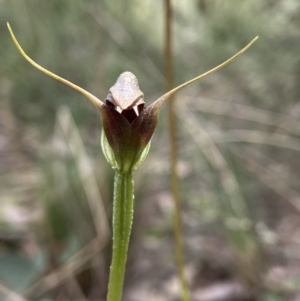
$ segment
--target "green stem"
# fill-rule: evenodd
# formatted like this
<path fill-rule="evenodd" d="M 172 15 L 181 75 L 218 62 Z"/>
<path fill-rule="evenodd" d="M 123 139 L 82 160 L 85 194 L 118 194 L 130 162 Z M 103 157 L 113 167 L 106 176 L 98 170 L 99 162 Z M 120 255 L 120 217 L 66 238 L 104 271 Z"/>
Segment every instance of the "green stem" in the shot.
<path fill-rule="evenodd" d="M 133 218 L 134 192 L 133 176 L 131 172 L 123 173 L 116 170 L 114 182 L 114 191 L 113 214 L 113 243 L 112 264 L 111 262 L 108 290 L 107 301 L 120 301 L 122 296 L 124 277 L 127 258 L 127 254 Z"/>

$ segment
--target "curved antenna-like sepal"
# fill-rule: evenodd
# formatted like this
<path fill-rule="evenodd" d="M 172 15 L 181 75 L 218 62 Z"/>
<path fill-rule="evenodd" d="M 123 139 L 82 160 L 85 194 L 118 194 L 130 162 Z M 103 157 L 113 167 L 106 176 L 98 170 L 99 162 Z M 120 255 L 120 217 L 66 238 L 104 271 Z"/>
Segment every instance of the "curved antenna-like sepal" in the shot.
<path fill-rule="evenodd" d="M 230 63 L 247 50 L 251 47 L 258 38 L 258 36 L 256 36 L 249 44 L 230 58 L 221 64 L 210 70 L 186 82 L 178 86 L 166 93 L 158 99 L 153 103 L 150 106 L 152 109 L 158 112 L 161 106 L 169 97 L 183 88 L 189 85 L 194 82 L 199 80 L 219 70 L 225 66 Z"/>
<path fill-rule="evenodd" d="M 51 77 L 78 91 L 89 99 L 93 104 L 99 108 L 100 108 L 104 105 L 103 102 L 93 95 L 87 91 L 82 88 L 63 78 L 55 74 L 44 68 L 32 60 L 24 51 L 18 42 L 8 22 L 7 21 L 7 26 L 13 40 L 16 46 L 21 54 L 28 62 L 41 71 Z"/>

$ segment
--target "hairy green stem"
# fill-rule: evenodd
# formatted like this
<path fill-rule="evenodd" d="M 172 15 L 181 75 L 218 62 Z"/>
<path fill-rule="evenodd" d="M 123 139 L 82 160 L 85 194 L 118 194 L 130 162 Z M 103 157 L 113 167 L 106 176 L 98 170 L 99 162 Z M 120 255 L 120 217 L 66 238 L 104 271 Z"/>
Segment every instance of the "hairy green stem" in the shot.
<path fill-rule="evenodd" d="M 123 173 L 116 170 L 115 174 L 114 185 L 113 217 L 113 243 L 112 264 L 111 262 L 108 290 L 107 301 L 120 301 L 122 296 L 124 277 L 127 258 L 127 254 L 133 218 L 134 192 L 133 176 L 132 172 Z"/>

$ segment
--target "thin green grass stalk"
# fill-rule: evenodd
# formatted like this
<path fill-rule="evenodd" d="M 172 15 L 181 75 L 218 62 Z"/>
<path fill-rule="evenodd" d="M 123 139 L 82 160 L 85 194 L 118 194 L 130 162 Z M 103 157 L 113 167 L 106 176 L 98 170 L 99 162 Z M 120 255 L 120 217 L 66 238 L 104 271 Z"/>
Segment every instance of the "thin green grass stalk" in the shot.
<path fill-rule="evenodd" d="M 127 252 L 130 239 L 130 236 L 133 218 L 134 200 L 134 191 L 133 176 L 132 172 L 123 173 L 117 170 L 115 171 L 114 188 L 113 215 L 113 255 L 110 270 L 109 283 L 108 290 L 107 301 L 117 301 L 121 300 L 127 257 Z"/>
<path fill-rule="evenodd" d="M 190 300 L 188 284 L 184 272 L 184 263 L 185 259 L 183 247 L 182 230 L 181 204 L 179 188 L 179 179 L 177 171 L 178 159 L 178 146 L 176 134 L 176 116 L 174 111 L 175 101 L 175 96 L 170 96 L 168 104 L 168 118 L 169 130 L 170 152 L 171 183 L 171 189 L 174 205 L 173 227 L 175 243 L 175 253 L 177 270 L 181 286 L 181 297 L 182 301 L 186 301 Z M 165 20 L 165 70 L 167 91 L 171 91 L 174 85 L 172 65 L 172 15 L 173 17 L 172 11 L 171 0 L 165 0 L 165 13 L 166 11 Z"/>

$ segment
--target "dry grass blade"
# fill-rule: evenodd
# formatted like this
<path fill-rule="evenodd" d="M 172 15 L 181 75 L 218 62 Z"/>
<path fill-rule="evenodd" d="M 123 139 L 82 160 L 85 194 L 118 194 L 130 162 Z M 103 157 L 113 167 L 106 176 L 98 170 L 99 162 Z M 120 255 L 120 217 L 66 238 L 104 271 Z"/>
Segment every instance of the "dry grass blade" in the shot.
<path fill-rule="evenodd" d="M 105 245 L 105 242 L 101 241 L 97 238 L 96 238 L 84 247 L 67 261 L 67 262 L 60 267 L 55 270 L 48 275 L 42 278 L 30 287 L 25 290 L 23 295 L 27 296 L 40 295 L 56 287 L 63 282 L 72 275 L 78 270 L 89 260 L 96 255 L 102 250 Z"/>
<path fill-rule="evenodd" d="M 261 165 L 268 169 L 271 172 L 277 175 L 277 177 L 283 181 L 283 182 L 288 183 L 292 187 L 297 187 L 300 181 L 300 179 L 296 173 L 292 170 L 291 166 L 289 166 L 283 162 L 280 162 L 275 159 L 274 159 L 268 155 L 268 153 L 265 154 L 259 150 L 255 148 L 253 148 L 249 146 L 242 146 L 242 148 L 247 148 L 247 151 L 250 155 L 251 153 L 250 157 Z"/>
<path fill-rule="evenodd" d="M 259 248 L 254 234 L 251 227 L 251 223 L 248 223 L 249 217 L 245 200 L 240 190 L 240 187 L 234 175 L 223 156 L 206 130 L 201 125 L 192 113 L 193 112 L 181 108 L 177 113 L 190 135 L 211 165 L 215 168 L 220 178 L 220 180 L 227 197 L 224 204 L 227 208 L 221 213 L 226 222 L 226 229 L 232 244 L 235 250 L 235 255 L 237 262 L 237 267 L 240 274 L 249 285 L 258 286 L 260 281 L 259 270 L 261 264 L 260 260 L 261 256 L 261 252 Z M 238 222 L 242 220 L 247 221 L 247 225 L 246 228 Z"/>
<path fill-rule="evenodd" d="M 300 212 L 300 194 L 296 191 L 291 188 L 287 183 L 275 175 L 274 171 L 273 171 L 268 168 L 266 168 L 251 158 L 251 154 L 244 149 L 242 153 L 239 148 L 232 148 L 232 152 L 241 160 L 245 163 L 247 170 L 256 175 L 257 178 L 275 192 L 290 203 L 294 207 Z"/>
<path fill-rule="evenodd" d="M 2 296 L 5 298 L 0 300 L 7 301 L 29 301 L 21 295 L 13 291 L 12 291 L 8 288 L 2 284 L 0 282 L 0 295 L 4 295 Z"/>
<path fill-rule="evenodd" d="M 298 114 L 299 117 L 300 103 L 298 102 L 295 103 L 297 104 L 293 104 L 289 106 L 288 107 L 287 113 L 283 115 L 284 117 L 280 119 L 277 120 L 277 125 L 276 123 L 277 128 L 275 132 L 277 132 L 280 128 L 284 128 L 290 125 L 290 120 L 292 119 L 296 119 Z M 296 125 L 295 123 L 295 127 L 297 128 L 297 126 L 299 122 L 298 121 Z M 299 131 L 298 132 L 299 134 Z"/>
<path fill-rule="evenodd" d="M 292 133 L 298 134 L 300 132 L 297 129 L 298 120 L 292 116 L 288 116 L 280 113 L 273 112 L 244 105 L 228 102 L 200 97 L 190 97 L 184 96 L 182 103 L 192 109 L 197 111 L 206 112 L 219 115 L 228 116 L 236 118 L 260 123 L 273 126 L 279 127 L 283 129 Z M 286 119 L 285 122 L 279 123 L 278 124 L 278 120 Z"/>
<path fill-rule="evenodd" d="M 242 142 L 258 144 L 262 144 L 274 146 L 284 148 L 290 149 L 291 150 L 300 151 L 300 139 L 291 137 L 287 135 L 278 134 L 274 134 L 266 132 L 261 131 L 249 130 L 228 130 L 226 131 L 222 131 L 214 132 L 210 133 L 216 143 Z"/>
<path fill-rule="evenodd" d="M 170 151 L 170 155 L 171 190 L 174 207 L 173 224 L 175 255 L 175 260 L 181 287 L 181 300 L 186 301 L 190 300 L 190 295 L 189 288 L 184 269 L 185 261 L 185 257 L 183 245 L 183 231 L 181 207 L 182 207 L 180 193 L 178 170 L 178 155 L 179 147 L 177 139 L 177 121 L 175 113 L 175 95 L 171 95 L 168 104 L 168 120 Z M 173 64 L 173 31 L 172 29 L 174 20 L 173 19 L 173 6 L 171 0 L 164 0 L 165 14 L 165 49 L 164 47 L 165 55 L 165 74 L 167 91 L 171 91 L 174 87 Z"/>
<path fill-rule="evenodd" d="M 77 300 L 84 301 L 88 301 L 78 283 L 76 279 L 72 274 L 68 279 L 68 280 L 66 284 L 66 288 L 70 297 L 73 296 L 74 299 Z"/>
<path fill-rule="evenodd" d="M 107 239 L 110 231 L 100 192 L 99 191 L 96 179 L 90 162 L 81 138 L 74 121 L 68 108 L 66 107 L 61 107 L 58 112 L 57 119 L 61 129 L 65 137 L 66 142 L 77 167 L 79 176 L 81 180 L 84 190 L 88 200 L 96 230 L 98 235 L 102 239 Z"/>
<path fill-rule="evenodd" d="M 67 279 L 72 282 L 72 286 L 76 284 L 72 279 L 74 273 L 77 270 L 89 260 L 95 256 L 105 245 L 107 241 L 109 230 L 108 224 L 101 197 L 93 171 L 77 128 L 67 107 L 61 107 L 58 113 L 57 120 L 57 124 L 54 137 L 59 137 L 59 140 L 64 142 L 67 146 L 67 151 L 70 151 L 77 167 L 79 176 L 88 201 L 93 218 L 94 225 L 97 232 L 97 237 L 66 262 L 66 263 L 37 282 L 25 291 L 26 296 L 40 295 L 54 288 Z M 66 171 L 62 165 L 56 164 L 57 175 L 66 176 Z M 58 179 L 57 185 L 64 185 L 65 181 L 59 181 L 59 177 Z M 77 291 L 76 295 L 82 295 L 79 288 L 73 291 Z M 57 149 L 58 145 L 54 144 L 54 149 Z"/>
<path fill-rule="evenodd" d="M 236 217 L 242 218 L 247 217 L 247 210 L 243 201 L 243 197 L 240 192 L 240 188 L 231 170 L 228 166 L 226 161 L 221 153 L 208 133 L 201 125 L 198 121 L 193 115 L 191 111 L 188 111 L 181 106 L 180 110 L 177 110 L 177 114 L 192 138 L 199 148 L 203 153 L 212 166 L 217 170 L 220 177 L 221 182 L 224 189 L 228 195 L 231 203 L 231 208 L 234 213 Z"/>

